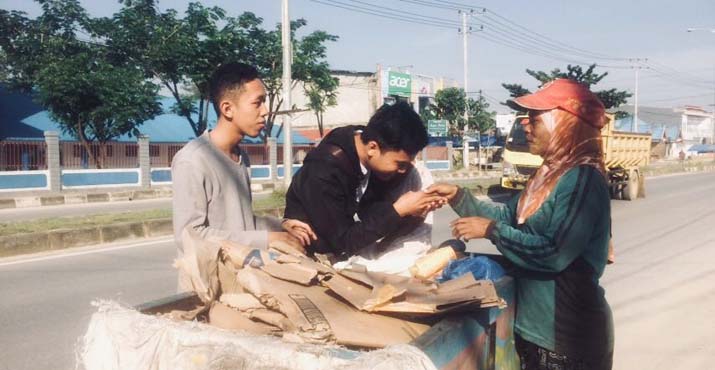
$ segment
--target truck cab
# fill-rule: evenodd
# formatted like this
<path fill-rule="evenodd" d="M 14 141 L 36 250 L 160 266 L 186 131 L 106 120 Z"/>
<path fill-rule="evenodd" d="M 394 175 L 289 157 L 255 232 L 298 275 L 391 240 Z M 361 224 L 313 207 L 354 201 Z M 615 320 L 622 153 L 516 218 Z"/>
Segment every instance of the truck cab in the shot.
<path fill-rule="evenodd" d="M 539 168 L 543 161 L 542 157 L 530 153 L 522 122 L 524 120 L 528 120 L 528 116 L 524 115 L 517 116 L 507 137 L 503 154 L 503 171 L 500 185 L 504 188 L 519 190 L 517 189 L 523 189 L 530 176 Z"/>

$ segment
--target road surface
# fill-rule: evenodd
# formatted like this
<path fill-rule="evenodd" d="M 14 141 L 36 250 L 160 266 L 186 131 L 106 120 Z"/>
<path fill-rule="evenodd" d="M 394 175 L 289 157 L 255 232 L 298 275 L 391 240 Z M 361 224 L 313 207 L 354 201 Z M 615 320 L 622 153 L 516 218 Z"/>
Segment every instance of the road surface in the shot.
<path fill-rule="evenodd" d="M 612 201 L 613 223 L 617 257 L 616 264 L 608 267 L 602 281 L 614 313 L 616 333 L 615 369 L 683 370 L 712 368 L 715 363 L 715 254 L 715 172 L 650 179 L 648 183 L 648 198 L 632 202 Z M 93 308 L 90 302 L 100 298 L 114 299 L 132 305 L 172 294 L 175 288 L 175 273 L 171 267 L 175 247 L 167 237 L 138 243 L 75 250 L 32 258 L 0 259 L 0 369 L 74 369 L 76 342 L 86 329 Z M 457 216 L 450 210 L 441 210 L 437 215 L 433 241 L 438 242 L 449 237 L 448 222 Z M 494 253 L 496 249 L 484 241 L 471 241 L 470 250 Z"/>

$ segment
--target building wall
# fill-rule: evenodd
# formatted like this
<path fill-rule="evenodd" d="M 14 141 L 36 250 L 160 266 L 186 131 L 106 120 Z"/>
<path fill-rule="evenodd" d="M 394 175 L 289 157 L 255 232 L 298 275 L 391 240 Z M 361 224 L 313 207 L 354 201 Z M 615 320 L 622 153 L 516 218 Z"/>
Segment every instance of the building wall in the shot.
<path fill-rule="evenodd" d="M 712 116 L 708 115 L 706 116 L 702 114 L 689 114 L 686 112 L 683 116 L 684 125 L 683 130 L 683 139 L 686 140 L 700 143 L 704 139 L 708 142 L 710 142 L 713 134 Z"/>
<path fill-rule="evenodd" d="M 366 124 L 377 108 L 377 100 L 378 92 L 377 79 L 375 74 L 356 73 L 354 74 L 334 74 L 339 80 L 339 85 L 336 106 L 330 107 L 325 111 L 323 120 L 325 127 L 335 127 L 356 124 Z M 313 110 L 294 114 L 292 123 L 295 128 L 317 128 L 317 119 Z M 301 85 L 293 90 L 292 100 L 295 106 L 300 109 L 306 108 L 308 101 Z"/>
<path fill-rule="evenodd" d="M 514 114 L 497 114 L 495 118 L 496 122 L 496 126 L 499 131 L 501 135 L 507 135 L 510 131 L 514 122 L 516 115 Z"/>

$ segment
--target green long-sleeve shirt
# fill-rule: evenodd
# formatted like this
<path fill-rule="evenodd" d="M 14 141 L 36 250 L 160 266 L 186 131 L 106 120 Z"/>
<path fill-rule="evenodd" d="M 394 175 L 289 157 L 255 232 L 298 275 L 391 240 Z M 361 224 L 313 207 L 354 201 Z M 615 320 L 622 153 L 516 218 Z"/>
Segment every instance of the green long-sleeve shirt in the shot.
<path fill-rule="evenodd" d="M 504 256 L 516 266 L 515 276 L 517 296 L 515 331 L 526 340 L 557 353 L 582 356 L 597 356 L 613 351 L 613 328 L 611 312 L 598 281 L 605 268 L 610 234 L 610 199 L 606 180 L 593 166 L 581 165 L 566 172 L 538 210 L 521 225 L 517 225 L 516 212 L 519 194 L 505 204 L 497 204 L 478 200 L 466 191 L 460 191 L 451 204 L 460 217 L 481 216 L 495 221 L 487 236 Z"/>

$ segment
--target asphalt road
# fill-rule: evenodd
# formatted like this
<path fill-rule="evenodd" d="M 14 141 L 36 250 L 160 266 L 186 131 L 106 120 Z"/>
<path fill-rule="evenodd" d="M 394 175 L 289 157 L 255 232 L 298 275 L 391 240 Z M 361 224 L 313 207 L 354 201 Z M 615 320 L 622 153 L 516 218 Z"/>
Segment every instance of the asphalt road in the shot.
<path fill-rule="evenodd" d="M 608 267 L 602 281 L 614 313 L 616 332 L 615 369 L 706 369 L 715 364 L 715 264 L 715 172 L 650 179 L 647 186 L 649 197 L 632 202 L 613 201 L 613 222 L 617 256 L 616 264 Z M 166 238 L 138 243 L 88 248 L 30 258 L 0 259 L 0 369 L 74 369 L 76 343 L 86 329 L 93 308 L 90 303 L 96 299 L 107 298 L 133 305 L 172 294 L 175 288 L 175 273 L 170 265 L 174 255 L 174 245 Z M 438 242 L 450 237 L 447 222 L 457 217 L 451 210 L 442 210 L 437 215 L 433 241 Z M 471 241 L 469 250 L 494 253 L 496 249 L 484 241 Z"/>

